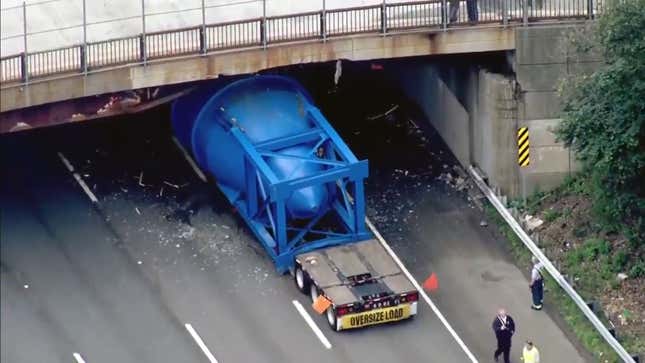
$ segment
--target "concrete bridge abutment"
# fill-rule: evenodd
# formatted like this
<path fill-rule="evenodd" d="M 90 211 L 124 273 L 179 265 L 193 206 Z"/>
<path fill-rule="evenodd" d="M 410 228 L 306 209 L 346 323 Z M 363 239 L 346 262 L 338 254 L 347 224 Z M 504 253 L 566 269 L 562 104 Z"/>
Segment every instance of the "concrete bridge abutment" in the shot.
<path fill-rule="evenodd" d="M 399 68 L 393 77 L 400 85 L 406 96 L 418 105 L 427 120 L 440 135 L 462 165 L 477 165 L 486 175 L 491 185 L 500 188 L 503 193 L 511 197 L 525 197 L 536 191 L 553 189 L 580 167 L 574 154 L 557 141 L 554 132 L 561 120 L 562 105 L 558 93 L 559 84 L 564 77 L 593 72 L 603 64 L 598 54 L 578 54 L 568 45 L 567 38 L 577 26 L 515 28 L 515 50 L 486 55 L 478 54 L 463 54 L 452 59 L 431 59 L 418 60 Z M 521 126 L 529 129 L 530 161 L 528 166 L 520 167 L 518 163 L 517 131 Z"/>

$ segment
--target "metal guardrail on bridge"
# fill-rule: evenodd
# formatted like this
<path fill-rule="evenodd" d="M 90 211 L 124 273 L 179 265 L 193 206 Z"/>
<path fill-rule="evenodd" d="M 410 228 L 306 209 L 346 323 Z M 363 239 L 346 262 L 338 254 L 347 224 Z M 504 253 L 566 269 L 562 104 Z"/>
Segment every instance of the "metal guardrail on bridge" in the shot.
<path fill-rule="evenodd" d="M 261 47 L 276 43 L 311 40 L 317 41 L 335 37 L 365 33 L 387 33 L 418 29 L 444 30 L 450 27 L 482 24 L 517 25 L 526 26 L 530 23 L 547 20 L 593 19 L 601 10 L 602 0 L 433 0 L 396 3 L 384 3 L 377 5 L 337 9 L 323 9 L 319 11 L 212 24 L 206 24 L 204 20 L 201 25 L 191 27 L 151 33 L 145 33 L 145 11 L 142 16 L 143 32 L 138 35 L 30 53 L 22 53 L 1 58 L 1 83 L 28 83 L 31 79 L 71 73 L 85 73 L 106 67 L 111 67 L 127 64 L 145 63 L 150 60 L 194 54 L 198 55 L 220 50 L 238 48 Z M 476 12 L 467 13 L 466 1 L 473 1 L 476 5 Z M 25 48 L 28 39 L 25 31 Z"/>

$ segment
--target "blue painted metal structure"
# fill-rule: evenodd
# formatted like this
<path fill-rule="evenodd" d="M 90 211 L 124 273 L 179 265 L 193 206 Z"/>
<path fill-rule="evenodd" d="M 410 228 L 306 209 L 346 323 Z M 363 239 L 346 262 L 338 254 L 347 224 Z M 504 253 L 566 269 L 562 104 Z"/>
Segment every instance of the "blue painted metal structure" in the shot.
<path fill-rule="evenodd" d="M 214 176 L 219 187 L 245 220 L 274 262 L 279 272 L 284 274 L 292 266 L 296 255 L 318 249 L 367 239 L 372 236 L 367 232 L 364 220 L 365 206 L 363 181 L 368 175 L 368 161 L 359 161 L 313 103 L 310 96 L 297 82 L 283 76 L 256 76 L 231 83 L 223 88 L 205 87 L 173 103 L 172 120 L 175 133 L 182 144 L 191 150 L 198 164 Z"/>

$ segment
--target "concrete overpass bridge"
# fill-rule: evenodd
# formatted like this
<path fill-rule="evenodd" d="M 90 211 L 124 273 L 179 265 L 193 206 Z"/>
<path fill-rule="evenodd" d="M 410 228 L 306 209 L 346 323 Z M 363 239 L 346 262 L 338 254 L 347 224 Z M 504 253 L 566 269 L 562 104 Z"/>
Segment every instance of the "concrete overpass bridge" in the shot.
<path fill-rule="evenodd" d="M 207 10 L 202 1 L 202 24 L 146 33 L 146 18 L 154 18 L 158 13 L 146 14 L 144 1 L 140 17 L 141 33 L 93 42 L 87 42 L 88 23 L 84 20 L 82 28 L 74 31 L 83 34 L 83 43 L 69 46 L 3 56 L 1 61 L 2 101 L 1 112 L 70 99 L 118 91 L 215 78 L 221 75 L 251 73 L 264 69 L 294 64 L 329 61 L 338 59 L 363 60 L 417 56 L 514 50 L 517 46 L 517 34 L 529 26 L 537 24 L 570 22 L 593 18 L 601 6 L 591 0 L 545 0 L 541 8 L 528 7 L 523 0 L 480 0 L 478 6 L 478 21 L 469 21 L 464 0 L 460 2 L 458 16 L 450 22 L 448 0 L 388 2 L 349 8 L 326 8 L 324 2 L 319 10 L 293 14 L 267 16 L 266 1 L 262 17 L 225 22 L 206 23 Z M 32 36 L 25 25 L 23 33 L 23 50 L 30 48 L 28 43 Z M 24 16 L 26 24 L 30 5 L 24 4 L 13 9 Z M 2 37 L 9 49 L 18 36 Z M 183 16 L 182 10 L 165 14 Z M 83 20 L 87 10 L 83 1 Z M 43 47 L 42 40 L 36 47 Z M 53 31 L 50 39 L 56 39 Z"/>
<path fill-rule="evenodd" d="M 343 59 L 356 61 L 436 55 L 503 53 L 513 75 L 492 74 L 475 64 L 460 68 L 450 65 L 441 69 L 432 64 L 413 66 L 395 71 L 402 87 L 419 105 L 463 165 L 477 164 L 503 192 L 516 196 L 528 193 L 535 188 L 550 188 L 575 169 L 575 161 L 567 150 L 555 142 L 551 129 L 559 122 L 559 109 L 556 90 L 559 77 L 566 74 L 593 71 L 601 61 L 599 57 L 573 57 L 563 41 L 567 29 L 593 19 L 602 11 L 602 3 L 595 0 L 542 0 L 530 5 L 524 0 L 477 0 L 477 21 L 470 21 L 465 1 L 454 1 L 457 16 L 451 19 L 450 0 L 412 1 L 380 1 L 356 7 L 329 6 L 330 1 L 315 4 L 307 1 L 308 11 L 294 13 L 304 6 L 267 0 L 251 2 L 260 5 L 260 16 L 248 18 L 248 12 L 229 12 L 241 20 L 225 21 L 226 10 L 213 19 L 206 1 L 196 8 L 147 12 L 142 0 L 140 13 L 126 19 L 141 23 L 140 32 L 133 34 L 131 29 L 118 33 L 119 37 L 95 40 L 88 30 L 105 23 L 87 21 L 88 7 L 82 2 L 82 27 L 67 27 L 65 31 L 81 34 L 83 42 L 47 49 L 47 42 L 36 42 L 36 51 L 30 51 L 29 42 L 42 33 L 28 31 L 28 3 L 10 9 L 23 16 L 22 52 L 2 57 L 0 132 L 6 132 L 73 121 L 81 121 L 113 114 L 96 112 L 112 93 L 138 89 L 146 101 L 127 111 L 134 112 L 165 102 L 183 93 L 191 82 L 217 78 L 223 75 L 247 74 L 278 67 Z M 201 15 L 190 26 L 150 31 L 146 28 L 156 16 L 179 17 L 187 11 Z M 531 130 L 532 165 L 521 170 L 518 166 L 515 135 L 521 126 Z M 15 36 L 3 36 L 3 48 L 18 49 Z M 156 21 L 156 28 L 173 22 Z M 166 90 L 157 95 L 158 86 Z"/>

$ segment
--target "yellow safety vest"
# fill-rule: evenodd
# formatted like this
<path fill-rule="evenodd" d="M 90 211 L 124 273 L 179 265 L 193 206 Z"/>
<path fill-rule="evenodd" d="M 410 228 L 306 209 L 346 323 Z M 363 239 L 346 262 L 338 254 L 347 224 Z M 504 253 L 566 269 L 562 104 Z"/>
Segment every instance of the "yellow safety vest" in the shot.
<path fill-rule="evenodd" d="M 539 353 L 538 349 L 534 346 L 531 350 L 528 350 L 525 346 L 523 349 L 523 359 L 524 363 L 539 363 Z"/>

